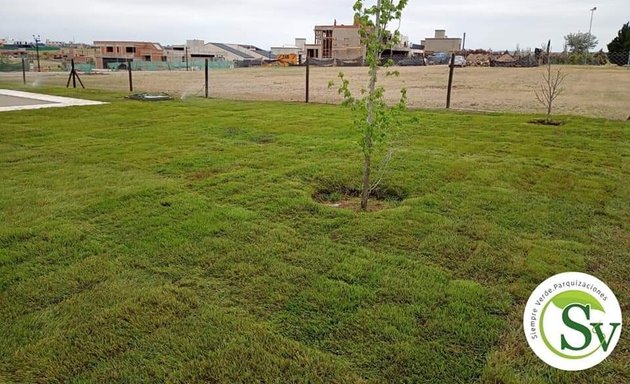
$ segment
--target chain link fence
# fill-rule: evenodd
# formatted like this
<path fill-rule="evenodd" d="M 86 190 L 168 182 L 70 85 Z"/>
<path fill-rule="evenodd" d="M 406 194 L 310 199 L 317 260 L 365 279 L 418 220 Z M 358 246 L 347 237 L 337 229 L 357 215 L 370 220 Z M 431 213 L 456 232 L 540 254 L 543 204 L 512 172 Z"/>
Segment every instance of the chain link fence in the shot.
<path fill-rule="evenodd" d="M 552 64 L 565 65 L 606 65 L 611 64 L 621 66 L 630 66 L 630 52 L 607 52 L 609 53 L 601 51 L 592 53 L 567 52 L 551 55 L 551 60 Z"/>
<path fill-rule="evenodd" d="M 22 72 L 23 68 L 23 64 L 25 66 L 25 70 L 29 72 L 31 63 L 28 58 L 24 58 L 24 62 L 21 58 L 0 57 L 0 72 Z"/>
<path fill-rule="evenodd" d="M 630 67 L 630 52 L 608 52 L 607 55 L 608 60 L 611 64 L 615 64 L 619 66 L 626 66 Z"/>
<path fill-rule="evenodd" d="M 526 67 L 538 66 L 546 63 L 546 56 L 538 52 L 505 52 L 463 51 L 456 54 L 465 58 L 467 66 Z M 567 52 L 551 54 L 551 63 L 557 65 L 590 65 L 600 66 L 607 65 L 630 66 L 630 52 L 606 52 L 601 51 L 590 53 L 575 53 Z M 154 62 L 135 60 L 131 61 L 132 71 L 168 71 L 203 70 L 205 66 L 205 59 L 192 59 L 188 61 L 176 61 Z M 438 58 L 434 55 L 425 55 L 413 57 L 399 55 L 383 56 L 381 62 L 382 66 L 389 61 L 398 66 L 419 66 L 448 64 L 448 59 Z M 210 69 L 223 69 L 274 66 L 275 60 L 259 60 L 225 61 L 218 60 L 209 62 Z M 348 59 L 331 58 L 325 59 L 309 58 L 309 64 L 316 67 L 360 67 L 366 65 L 362 57 Z M 0 56 L 0 72 L 22 72 L 21 58 Z M 42 71 L 67 71 L 71 67 L 68 60 L 42 64 Z M 93 63 L 76 62 L 76 69 L 81 72 L 90 73 L 98 69 Z M 127 69 L 128 61 L 121 58 L 120 62 L 107 63 L 106 69 L 112 71 Z M 36 60 L 29 55 L 26 59 L 26 71 L 36 70 Z"/>
<path fill-rule="evenodd" d="M 355 58 L 349 58 L 345 59 L 333 58 L 320 59 L 314 58 L 309 58 L 309 64 L 318 67 L 361 67 L 366 65 L 365 61 L 363 57 L 357 57 Z M 424 55 L 412 57 L 405 55 L 384 55 L 381 59 L 380 64 L 383 65 L 389 64 L 401 66 L 423 66 L 427 65 L 427 61 Z"/>
<path fill-rule="evenodd" d="M 142 61 L 134 60 L 130 62 L 133 71 L 186 71 L 188 70 L 197 71 L 205 69 L 205 59 L 198 60 L 192 59 L 194 60 L 182 61 L 168 61 L 160 62 Z M 209 67 L 213 69 L 229 69 L 234 67 L 234 63 L 229 61 L 209 61 Z M 112 71 L 119 70 L 127 70 L 128 61 L 123 60 L 119 62 L 108 63 L 107 68 Z"/>

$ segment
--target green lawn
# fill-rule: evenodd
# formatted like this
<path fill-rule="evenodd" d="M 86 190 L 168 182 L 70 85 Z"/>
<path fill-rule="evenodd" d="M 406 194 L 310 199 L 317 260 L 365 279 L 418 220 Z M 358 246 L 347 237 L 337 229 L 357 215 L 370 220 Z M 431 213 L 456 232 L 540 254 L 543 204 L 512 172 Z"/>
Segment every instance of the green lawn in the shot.
<path fill-rule="evenodd" d="M 598 367 L 585 373 L 562 373 L 546 366 L 531 353 L 521 328 L 523 306 L 534 287 L 553 274 L 566 271 L 590 272 L 606 282 L 616 293 L 626 317 L 630 314 L 630 207 L 630 123 L 570 117 L 560 128 L 527 124 L 534 116 L 416 111 L 405 115 L 398 150 L 383 185 L 404 197 L 404 201 L 389 201 L 385 210 L 367 213 L 321 205 L 311 198 L 321 188 L 359 186 L 362 162 L 356 134 L 349 125 L 349 111 L 339 106 L 192 99 L 161 103 L 126 101 L 119 94 L 44 89 L 50 93 L 108 100 L 111 104 L 101 106 L 0 113 L 0 382 L 139 383 L 331 382 L 508 383 L 630 383 L 630 336 L 626 329 L 614 354 Z"/>

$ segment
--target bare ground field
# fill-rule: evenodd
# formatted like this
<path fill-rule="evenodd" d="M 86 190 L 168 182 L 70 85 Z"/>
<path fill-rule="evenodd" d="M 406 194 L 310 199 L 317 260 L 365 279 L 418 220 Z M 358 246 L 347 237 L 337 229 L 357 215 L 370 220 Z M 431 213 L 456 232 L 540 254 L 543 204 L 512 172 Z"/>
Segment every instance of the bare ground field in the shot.
<path fill-rule="evenodd" d="M 523 112 L 544 113 L 544 109 L 536 100 L 534 92 L 541 83 L 543 68 L 476 68 L 456 68 L 451 108 L 458 109 L 503 112 Z M 601 67 L 563 66 L 559 68 L 567 75 L 563 93 L 556 102 L 555 113 L 626 120 L 630 114 L 630 69 L 611 66 Z M 210 74 L 210 97 L 243 100 L 270 100 L 303 101 L 305 90 L 305 69 L 298 67 L 286 68 L 248 68 L 225 70 L 212 70 Z M 410 108 L 441 108 L 445 106 L 448 73 L 446 65 L 425 67 L 406 67 L 396 68 L 401 74 L 397 77 L 382 77 L 381 83 L 388 89 L 386 97 L 393 102 L 399 97 L 399 88 L 407 88 Z M 133 73 L 134 91 L 163 91 L 183 97 L 203 95 L 203 71 L 177 72 L 138 72 Z M 323 68 L 311 67 L 310 98 L 313 103 L 339 103 L 341 99 L 334 87 L 330 89 L 328 85 L 331 80 L 338 82 L 337 75 L 340 71 L 346 73 L 356 91 L 367 82 L 367 68 Z M 123 91 L 128 90 L 128 76 L 126 72 L 110 72 L 101 74 L 82 75 L 83 83 L 89 88 Z M 41 85 L 66 85 L 67 73 L 27 73 L 27 81 L 34 87 Z M 21 73 L 1 73 L 0 81 L 22 82 Z"/>

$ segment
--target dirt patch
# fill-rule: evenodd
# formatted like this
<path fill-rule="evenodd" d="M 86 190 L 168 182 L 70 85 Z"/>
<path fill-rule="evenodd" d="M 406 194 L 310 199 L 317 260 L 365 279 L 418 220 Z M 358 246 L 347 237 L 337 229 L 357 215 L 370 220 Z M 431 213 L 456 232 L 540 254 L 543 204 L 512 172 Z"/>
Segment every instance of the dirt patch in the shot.
<path fill-rule="evenodd" d="M 451 108 L 455 109 L 543 114 L 545 110 L 538 105 L 534 93 L 541 81 L 544 68 L 507 68 L 468 67 L 455 69 Z M 624 120 L 628 118 L 627 93 L 630 88 L 630 76 L 627 68 L 612 66 L 553 66 L 566 74 L 565 91 L 557 100 L 555 111 L 559 114 L 580 115 Z M 210 71 L 210 97 L 243 100 L 267 100 L 304 101 L 304 83 L 305 69 L 301 67 L 281 68 L 250 68 L 215 70 Z M 379 82 L 387 89 L 385 97 L 393 103 L 401 97 L 398 91 L 401 86 L 407 88 L 410 108 L 445 108 L 449 68 L 445 65 L 422 67 L 401 67 L 396 69 L 401 75 L 397 77 L 383 77 Z M 185 99 L 192 96 L 204 96 L 204 75 L 202 71 L 167 71 L 157 72 L 139 71 L 134 73 L 134 88 L 147 92 L 164 91 Z M 367 69 L 359 67 L 329 68 L 311 67 L 310 98 L 313 103 L 339 103 L 343 100 L 337 93 L 335 88 L 329 90 L 328 83 L 332 80 L 338 83 L 338 72 L 343 71 L 355 92 L 367 83 Z M 128 88 L 128 76 L 126 72 L 110 72 L 104 75 L 85 78 L 84 83 L 88 89 L 102 89 L 126 92 Z M 65 87 L 68 73 L 27 73 L 27 81 L 35 87 L 39 85 L 53 85 Z M 0 73 L 0 80 L 22 84 L 21 73 Z"/>
<path fill-rule="evenodd" d="M 358 197 L 345 197 L 345 198 L 335 203 L 322 201 L 318 202 L 321 204 L 333 208 L 344 209 L 356 211 L 361 211 L 361 199 Z M 368 206 L 368 212 L 377 212 L 386 209 L 390 207 L 390 203 L 374 199 L 370 199 Z"/>
<path fill-rule="evenodd" d="M 203 170 L 205 171 L 200 171 L 191 173 L 186 175 L 186 179 L 191 181 L 195 181 L 204 180 L 212 177 L 216 175 L 218 171 L 212 170 Z"/>
<path fill-rule="evenodd" d="M 530 124 L 544 125 L 551 126 L 560 126 L 564 124 L 564 122 L 562 121 L 548 121 L 545 119 L 537 119 L 529 121 Z"/>
<path fill-rule="evenodd" d="M 361 190 L 354 188 L 350 188 L 339 187 L 335 188 L 327 188 L 321 189 L 313 194 L 313 199 L 317 202 L 323 205 L 334 208 L 355 210 L 356 211 L 361 211 Z M 376 188 L 370 195 L 370 199 L 368 205 L 368 211 L 372 212 L 384 210 L 405 199 L 404 193 L 397 189 L 393 188 L 384 187 L 382 188 Z"/>

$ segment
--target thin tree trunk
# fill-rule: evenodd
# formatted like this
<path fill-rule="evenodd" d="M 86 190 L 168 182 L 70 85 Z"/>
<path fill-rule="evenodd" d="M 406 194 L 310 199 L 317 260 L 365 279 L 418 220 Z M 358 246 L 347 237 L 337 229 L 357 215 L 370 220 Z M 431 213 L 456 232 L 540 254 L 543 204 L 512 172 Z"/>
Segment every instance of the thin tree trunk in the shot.
<path fill-rule="evenodd" d="M 368 204 L 370 189 L 370 184 L 371 162 L 371 155 L 365 153 L 364 161 L 363 184 L 362 196 L 361 201 L 361 210 L 368 210 Z"/>
<path fill-rule="evenodd" d="M 368 45 L 368 50 L 367 54 L 373 56 L 373 59 L 370 63 L 370 72 L 368 109 L 367 122 L 368 126 L 364 140 L 364 162 L 363 183 L 361 201 L 361 210 L 368 210 L 368 205 L 370 190 L 371 156 L 373 143 L 372 137 L 374 118 L 374 98 L 376 87 L 378 64 L 378 60 L 380 55 L 380 51 L 370 52 L 369 50 L 378 49 L 381 40 L 380 15 L 381 0 L 377 0 L 377 11 L 375 17 L 375 28 L 374 33 L 379 44 L 375 44 L 371 46 Z"/>
<path fill-rule="evenodd" d="M 548 45 L 547 57 L 548 61 L 547 66 L 547 79 L 549 93 L 548 98 L 548 107 L 546 119 L 546 123 L 549 124 L 551 123 L 551 116 L 553 99 L 553 95 L 555 91 L 556 90 L 552 90 L 552 86 L 551 85 L 552 81 L 551 74 L 550 48 Z"/>

